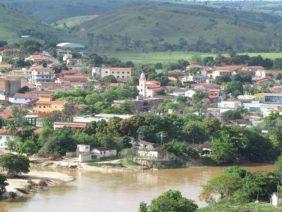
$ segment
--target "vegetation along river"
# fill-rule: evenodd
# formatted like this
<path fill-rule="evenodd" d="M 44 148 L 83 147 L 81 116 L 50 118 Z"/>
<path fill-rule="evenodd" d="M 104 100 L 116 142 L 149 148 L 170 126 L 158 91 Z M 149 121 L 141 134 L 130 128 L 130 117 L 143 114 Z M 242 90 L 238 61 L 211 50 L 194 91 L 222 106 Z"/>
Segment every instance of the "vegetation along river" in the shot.
<path fill-rule="evenodd" d="M 139 203 L 142 201 L 149 202 L 163 192 L 169 189 L 176 189 L 181 191 L 183 195 L 196 201 L 201 207 L 206 204 L 200 201 L 198 197 L 202 185 L 209 179 L 222 171 L 225 167 L 201 167 L 197 168 L 170 169 L 155 171 L 129 172 L 107 174 L 94 172 L 73 171 L 69 173 L 77 179 L 75 181 L 52 188 L 35 194 L 31 197 L 25 200 L 10 202 L 0 202 L 0 212 L 10 211 L 47 212 L 66 211 L 64 212 L 81 211 L 86 212 L 91 211 L 108 212 L 115 211 L 138 211 Z M 262 165 L 256 166 L 252 166 L 245 166 L 248 170 L 255 171 L 273 171 L 273 165 Z"/>

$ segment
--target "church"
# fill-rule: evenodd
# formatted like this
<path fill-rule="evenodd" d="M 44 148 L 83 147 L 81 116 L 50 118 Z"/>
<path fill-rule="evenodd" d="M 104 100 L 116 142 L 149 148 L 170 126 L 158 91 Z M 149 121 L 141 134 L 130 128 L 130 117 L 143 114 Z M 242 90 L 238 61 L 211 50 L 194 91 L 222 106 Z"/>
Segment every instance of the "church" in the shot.
<path fill-rule="evenodd" d="M 139 86 L 138 84 L 137 88 L 139 92 L 139 97 L 144 98 L 152 98 L 156 96 L 159 92 L 163 90 L 163 89 L 160 84 L 160 82 L 154 80 L 152 81 L 147 81 L 145 74 L 142 72 L 139 79 Z"/>

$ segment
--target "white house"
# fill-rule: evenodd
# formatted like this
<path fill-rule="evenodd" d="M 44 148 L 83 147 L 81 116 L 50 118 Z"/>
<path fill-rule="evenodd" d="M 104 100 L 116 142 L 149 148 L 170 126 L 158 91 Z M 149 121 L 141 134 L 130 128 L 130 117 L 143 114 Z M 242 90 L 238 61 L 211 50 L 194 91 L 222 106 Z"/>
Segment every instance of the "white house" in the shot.
<path fill-rule="evenodd" d="M 159 157 L 159 151 L 155 148 L 155 144 L 150 142 L 144 141 L 139 141 L 138 143 L 139 147 L 137 151 L 137 155 L 142 158 L 151 159 L 158 159 Z"/>
<path fill-rule="evenodd" d="M 137 155 L 140 157 L 150 159 L 155 159 L 159 158 L 159 151 L 155 150 L 144 150 L 140 149 L 137 151 Z"/>
<path fill-rule="evenodd" d="M 94 67 L 92 70 L 92 76 L 94 77 L 98 77 L 103 78 L 111 75 L 115 77 L 117 80 L 118 81 L 125 82 L 131 80 L 132 76 L 132 68 L 128 67 Z"/>
<path fill-rule="evenodd" d="M 237 101 L 222 101 L 218 103 L 218 106 L 220 110 L 220 113 L 223 113 L 230 110 L 235 110 L 241 107 L 241 102 Z"/>
<path fill-rule="evenodd" d="M 115 149 L 99 148 L 95 148 L 91 151 L 93 155 L 94 156 L 98 159 L 102 158 L 115 156 L 117 155 L 117 151 Z"/>
<path fill-rule="evenodd" d="M 11 141 L 14 141 L 15 137 L 16 136 L 11 135 L 8 131 L 4 129 L 0 129 L 0 150 L 7 150 L 8 148 L 8 147 L 7 143 Z"/>
<path fill-rule="evenodd" d="M 77 151 L 76 151 L 77 153 L 79 162 L 85 162 L 92 161 L 93 159 L 92 155 L 90 151 L 90 145 L 78 144 L 77 147 Z"/>
<path fill-rule="evenodd" d="M 53 71 L 48 68 L 47 68 L 40 66 L 32 66 L 31 69 L 32 70 L 31 72 L 30 83 L 35 84 L 37 84 L 41 82 L 46 82 L 50 81 L 53 73 Z"/>
<path fill-rule="evenodd" d="M 89 153 L 90 151 L 90 145 L 78 144 L 77 147 L 77 152 L 83 153 L 81 152 L 85 153 Z"/>
<path fill-rule="evenodd" d="M 274 192 L 271 196 L 270 201 L 273 206 L 277 207 L 282 205 L 282 193 L 280 192 Z"/>
<path fill-rule="evenodd" d="M 187 97 L 191 98 L 197 93 L 195 92 L 197 91 L 190 89 L 186 91 L 184 96 Z"/>

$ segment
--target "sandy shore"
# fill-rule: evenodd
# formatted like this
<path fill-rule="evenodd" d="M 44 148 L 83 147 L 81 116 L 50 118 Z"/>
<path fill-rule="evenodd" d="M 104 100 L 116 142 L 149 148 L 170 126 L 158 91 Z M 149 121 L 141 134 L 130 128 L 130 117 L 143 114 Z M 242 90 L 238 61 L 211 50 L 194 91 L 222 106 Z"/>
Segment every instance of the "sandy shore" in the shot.
<path fill-rule="evenodd" d="M 47 171 L 31 171 L 27 174 L 23 176 L 25 176 L 29 177 L 33 179 L 45 179 L 58 181 L 65 182 L 69 182 L 74 180 L 74 177 L 73 177 L 69 175 L 57 172 Z"/>
<path fill-rule="evenodd" d="M 62 173 L 50 171 L 31 171 L 27 174 L 23 174 L 20 178 L 8 178 L 7 181 L 9 185 L 7 186 L 6 187 L 6 193 L 2 196 L 4 196 L 4 199 L 11 199 L 23 197 L 27 197 L 28 196 L 34 192 L 50 188 L 51 187 L 64 183 L 70 182 L 74 180 L 74 177 Z"/>

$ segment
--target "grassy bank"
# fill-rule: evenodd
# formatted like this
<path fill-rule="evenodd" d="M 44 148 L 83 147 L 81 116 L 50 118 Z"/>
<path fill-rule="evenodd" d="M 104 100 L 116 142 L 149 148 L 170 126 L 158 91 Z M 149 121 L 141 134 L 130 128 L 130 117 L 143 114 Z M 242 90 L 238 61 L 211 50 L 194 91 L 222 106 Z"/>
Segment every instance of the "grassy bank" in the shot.
<path fill-rule="evenodd" d="M 217 211 L 223 212 L 227 212 L 248 211 L 260 211 L 267 212 L 282 211 L 282 208 L 280 207 L 276 208 L 274 207 L 269 203 L 254 203 L 238 204 L 229 204 L 225 203 L 227 204 L 217 204 L 213 206 L 209 206 L 202 208 L 201 208 L 196 211 L 203 212 L 219 212 Z"/>
<path fill-rule="evenodd" d="M 123 61 L 131 61 L 135 63 L 136 64 L 146 64 L 165 63 L 163 64 L 171 63 L 175 62 L 181 59 L 190 60 L 195 56 L 199 56 L 203 57 L 210 56 L 216 56 L 216 54 L 210 53 L 185 52 L 147 52 L 142 53 L 132 52 L 115 52 L 111 53 L 105 53 L 104 55 L 111 57 L 115 57 L 120 59 Z M 255 56 L 260 55 L 265 58 L 275 59 L 276 58 L 282 58 L 282 52 L 259 52 L 255 53 L 240 53 L 243 54 L 247 54 L 250 56 Z"/>

